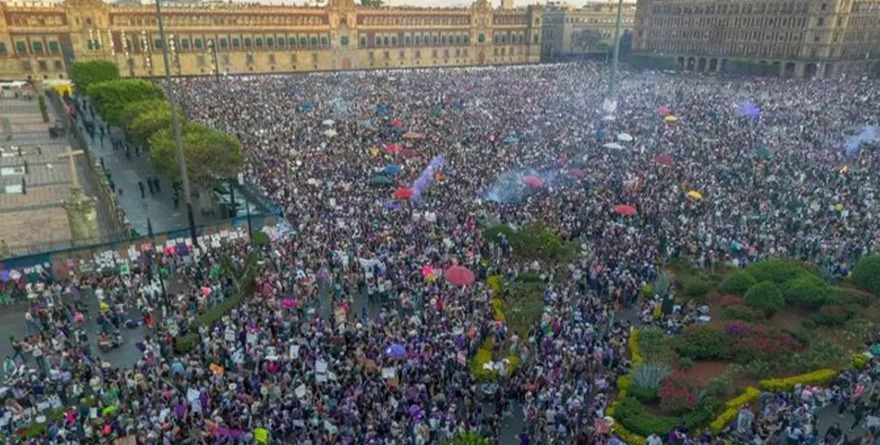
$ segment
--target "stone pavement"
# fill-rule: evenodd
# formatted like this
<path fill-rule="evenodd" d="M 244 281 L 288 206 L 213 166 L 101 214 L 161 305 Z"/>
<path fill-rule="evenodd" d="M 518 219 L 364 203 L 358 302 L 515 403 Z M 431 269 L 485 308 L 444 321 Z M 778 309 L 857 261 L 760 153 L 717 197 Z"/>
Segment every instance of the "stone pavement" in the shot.
<path fill-rule="evenodd" d="M 95 161 L 103 160 L 104 167 L 110 173 L 116 188 L 118 201 L 126 213 L 132 229 L 143 235 L 148 235 L 148 219 L 155 234 L 156 233 L 188 227 L 185 204 L 182 199 L 176 210 L 173 203 L 173 194 L 170 181 L 160 177 L 160 192 L 151 195 L 147 186 L 146 178 L 158 176 L 150 164 L 149 153 L 141 153 L 138 157 L 133 152 L 127 157 L 123 149 L 114 150 L 109 136 L 101 136 L 100 131 L 96 130 L 94 139 L 78 124 L 79 133 L 87 144 Z M 144 184 L 145 195 L 142 199 L 138 185 L 139 181 Z M 195 221 L 197 225 L 205 222 L 201 215 L 195 214 Z M 106 125 L 98 119 L 95 127 Z"/>

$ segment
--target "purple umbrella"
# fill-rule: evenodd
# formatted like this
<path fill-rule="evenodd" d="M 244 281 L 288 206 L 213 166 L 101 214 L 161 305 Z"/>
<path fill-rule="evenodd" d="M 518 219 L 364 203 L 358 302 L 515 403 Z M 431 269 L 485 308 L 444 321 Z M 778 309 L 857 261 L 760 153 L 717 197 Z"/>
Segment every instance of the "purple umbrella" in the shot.
<path fill-rule="evenodd" d="M 397 359 L 401 358 L 406 355 L 406 350 L 404 346 L 400 344 L 393 344 L 386 349 L 386 355 L 392 358 L 397 358 Z"/>
<path fill-rule="evenodd" d="M 760 116 L 760 110 L 756 104 L 751 101 L 747 101 L 739 106 L 739 111 L 742 116 L 747 117 L 754 119 L 758 119 Z"/>

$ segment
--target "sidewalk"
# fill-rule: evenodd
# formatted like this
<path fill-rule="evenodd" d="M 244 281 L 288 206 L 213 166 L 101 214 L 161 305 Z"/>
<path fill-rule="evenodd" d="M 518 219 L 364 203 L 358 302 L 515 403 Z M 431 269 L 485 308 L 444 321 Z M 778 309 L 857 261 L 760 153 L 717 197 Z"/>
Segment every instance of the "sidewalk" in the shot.
<path fill-rule="evenodd" d="M 154 233 L 169 231 L 188 227 L 186 206 L 182 195 L 178 209 L 174 208 L 173 193 L 170 181 L 156 174 L 150 163 L 149 154 L 143 152 L 138 156 L 131 152 L 130 158 L 126 158 L 125 150 L 121 148 L 113 150 L 110 136 L 106 135 L 102 138 L 98 128 L 105 124 L 98 118 L 96 122 L 95 138 L 92 139 L 80 122 L 77 122 L 77 130 L 87 144 L 96 162 L 102 159 L 106 169 L 111 175 L 117 191 L 117 200 L 124 210 L 130 222 L 131 228 L 143 235 L 148 235 L 148 219 Z M 159 176 L 161 192 L 150 194 L 146 178 Z M 197 225 L 207 222 L 198 214 L 194 214 Z M 144 184 L 144 197 L 142 198 L 138 183 Z M 115 128 L 114 135 L 119 131 Z"/>

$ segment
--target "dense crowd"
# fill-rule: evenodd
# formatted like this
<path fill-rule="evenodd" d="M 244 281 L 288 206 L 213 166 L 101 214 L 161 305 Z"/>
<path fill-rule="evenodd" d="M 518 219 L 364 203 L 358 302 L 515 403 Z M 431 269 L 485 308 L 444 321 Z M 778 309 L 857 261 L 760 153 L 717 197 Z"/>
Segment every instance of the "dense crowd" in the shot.
<path fill-rule="evenodd" d="M 239 136 L 245 154 L 245 178 L 282 209 L 296 233 L 262 248 L 255 295 L 214 325 L 203 327 L 193 351 L 172 356 L 168 328 L 160 322 L 141 346 L 145 356 L 132 368 L 75 365 L 59 360 L 38 365 L 39 372 L 55 375 L 63 405 L 75 403 L 88 386 L 96 399 L 52 423 L 46 436 L 56 443 L 96 443 L 134 435 L 136 443 L 243 443 L 408 445 L 437 443 L 467 429 L 495 438 L 516 436 L 520 444 L 612 444 L 604 414 L 618 377 L 629 369 L 625 343 L 631 326 L 618 309 L 633 306 L 663 260 L 686 253 L 706 269 L 723 262 L 742 265 L 763 257 L 786 256 L 817 262 L 829 277 L 844 276 L 857 258 L 878 246 L 875 172 L 880 156 L 870 142 L 847 155 L 844 138 L 880 118 L 880 94 L 875 83 L 847 81 L 743 80 L 640 74 L 625 77 L 615 112 L 603 108 L 605 77 L 590 64 L 523 67 L 185 79 L 177 81 L 188 116 Z M 496 343 L 521 359 L 519 370 L 495 386 L 475 381 L 467 363 L 485 337 L 511 338 L 504 325 L 494 322 L 485 278 L 496 273 L 511 278 L 530 271 L 546 280 L 545 315 L 526 337 Z M 831 401 L 861 399 L 852 383 L 801 410 L 802 392 L 774 396 L 724 436 L 757 444 L 784 431 L 789 443 L 834 443 L 824 431 L 814 431 L 813 409 Z M 483 238 L 482 227 L 489 222 L 517 225 L 543 221 L 582 247 L 573 261 L 552 266 L 518 262 L 506 246 Z M 114 279 L 85 286 L 102 291 L 109 307 L 98 312 L 99 329 L 110 333 L 136 305 L 144 322 L 151 323 L 156 294 Z M 177 273 L 195 283 L 168 315 L 180 331 L 199 310 L 202 287 L 231 288 L 227 274 L 208 276 L 214 260 L 181 265 Z M 76 345 L 64 328 L 83 309 L 64 302 L 33 329 Z M 409 188 L 437 155 L 445 161 L 420 199 L 396 199 L 394 187 Z M 475 284 L 461 287 L 424 269 L 441 270 L 463 265 L 476 273 Z M 705 315 L 705 308 L 687 306 L 680 315 L 665 320 L 670 333 Z M 675 432 L 664 443 L 722 443 L 723 438 Z M 219 249 L 240 266 L 255 248 L 237 244 Z M 322 317 L 314 307 L 329 299 L 334 317 Z M 391 189 L 375 183 L 381 171 L 391 172 Z M 613 212 L 613 207 L 626 204 L 636 211 L 630 217 Z M 759 113 L 742 113 L 744 103 L 752 103 Z M 645 320 L 651 321 L 651 302 L 644 302 Z M 55 349 L 62 358 L 73 346 Z"/>

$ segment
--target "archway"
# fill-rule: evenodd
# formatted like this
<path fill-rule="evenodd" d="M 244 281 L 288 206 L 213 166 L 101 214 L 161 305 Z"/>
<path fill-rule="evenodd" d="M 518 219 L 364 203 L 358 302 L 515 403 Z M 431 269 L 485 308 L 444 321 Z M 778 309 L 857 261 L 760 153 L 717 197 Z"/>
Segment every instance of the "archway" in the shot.
<path fill-rule="evenodd" d="M 826 64 L 824 70 L 824 75 L 823 77 L 827 79 L 832 77 L 834 75 L 835 71 L 835 66 L 832 64 Z"/>
<path fill-rule="evenodd" d="M 718 71 L 718 59 L 716 58 L 713 58 L 709 59 L 709 65 L 708 69 L 711 73 L 712 72 Z"/>
<path fill-rule="evenodd" d="M 695 68 L 696 62 L 695 58 L 692 57 L 687 59 L 687 65 L 686 69 L 690 71 L 693 71 Z"/>
<path fill-rule="evenodd" d="M 817 65 L 814 63 L 809 63 L 805 65 L 804 73 L 804 77 L 807 78 L 812 78 L 816 76 L 817 70 Z"/>
<path fill-rule="evenodd" d="M 784 67 L 784 76 L 787 77 L 793 77 L 795 74 L 796 68 L 796 64 L 793 62 L 787 62 Z"/>
<path fill-rule="evenodd" d="M 706 58 L 701 57 L 701 58 L 698 59 L 697 70 L 701 72 L 705 71 L 706 69 Z"/>
<path fill-rule="evenodd" d="M 683 57 L 678 57 L 677 60 L 677 64 L 678 62 L 679 69 L 684 69 L 686 68 L 685 63 L 685 58 Z"/>

